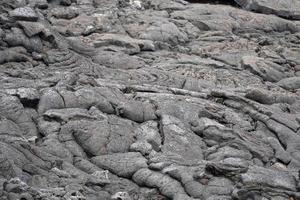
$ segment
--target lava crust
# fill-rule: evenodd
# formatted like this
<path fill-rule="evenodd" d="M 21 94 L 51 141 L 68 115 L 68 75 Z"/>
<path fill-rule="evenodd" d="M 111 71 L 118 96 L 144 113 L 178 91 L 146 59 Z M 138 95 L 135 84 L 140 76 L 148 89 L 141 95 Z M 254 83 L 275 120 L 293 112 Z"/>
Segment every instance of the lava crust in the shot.
<path fill-rule="evenodd" d="M 300 0 L 237 0 L 233 1 L 129 0 L 1 0 L 0 5 L 0 200 L 238 200 L 300 200 L 300 195 Z"/>

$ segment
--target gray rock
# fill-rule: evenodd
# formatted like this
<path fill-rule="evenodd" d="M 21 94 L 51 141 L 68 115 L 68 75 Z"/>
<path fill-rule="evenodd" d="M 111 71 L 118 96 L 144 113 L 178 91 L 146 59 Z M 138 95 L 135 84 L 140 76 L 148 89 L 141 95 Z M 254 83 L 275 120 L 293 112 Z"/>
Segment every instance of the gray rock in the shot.
<path fill-rule="evenodd" d="M 188 196 L 185 192 L 180 183 L 166 175 L 162 174 L 158 172 L 152 171 L 146 168 L 145 169 L 141 169 L 136 172 L 133 176 L 133 180 L 139 185 L 145 185 L 151 187 L 157 187 L 163 195 L 164 195 L 170 198 L 175 198 L 173 199 L 179 198 L 179 196 L 182 198 L 188 198 Z"/>
<path fill-rule="evenodd" d="M 277 17 L 269 15 L 257 14 L 252 13 L 228 6 L 216 5 L 204 5 L 199 4 L 195 5 L 189 5 L 190 8 L 182 11 L 176 11 L 172 13 L 172 17 L 178 19 L 187 19 L 193 24 L 201 30 L 217 30 L 228 31 L 230 32 L 235 29 L 257 29 L 265 31 L 272 31 L 270 30 L 283 31 L 288 30 L 292 32 L 297 32 L 298 29 L 295 24 L 287 20 L 281 19 Z M 248 17 L 256 19 L 254 23 L 247 20 Z M 269 24 L 266 26 L 261 26 L 260 23 Z M 211 16 L 207 18 L 207 12 L 209 12 Z"/>
<path fill-rule="evenodd" d="M 299 185 L 300 153 L 300 102 L 299 91 L 300 39 L 299 6 L 297 0 L 241 0 L 231 1 L 155 0 L 0 0 L 0 199 L 42 199 L 56 200 L 65 199 L 108 200 L 112 199 L 141 200 L 154 199 L 195 200 L 260 199 L 293 200 L 300 199 Z"/>
<path fill-rule="evenodd" d="M 155 110 L 154 105 L 149 104 L 151 103 L 135 101 L 131 101 L 131 102 L 124 103 L 124 104 L 117 107 L 117 114 L 118 114 L 123 117 L 125 117 L 131 120 L 138 122 L 143 122 L 157 119 L 157 117 L 155 113 Z"/>
<path fill-rule="evenodd" d="M 52 35 L 51 31 L 46 28 L 42 23 L 36 22 L 21 21 L 17 22 L 19 23 L 28 37 L 32 37 L 32 36 L 40 34 L 44 34 L 45 37 L 48 37 Z"/>
<path fill-rule="evenodd" d="M 47 0 L 29 0 L 29 2 L 30 6 L 35 7 L 42 9 L 44 9 L 48 8 L 48 4 Z"/>
<path fill-rule="evenodd" d="M 115 34 L 97 34 L 95 33 L 88 37 L 92 40 L 94 46 L 98 48 L 101 47 L 105 47 L 110 45 L 119 46 L 124 48 L 124 52 L 131 54 L 138 53 L 143 50 L 146 51 L 153 51 L 155 50 L 155 46 L 153 42 L 154 41 L 146 40 L 140 40 L 132 38 L 128 36 L 121 35 Z"/>
<path fill-rule="evenodd" d="M 93 60 L 94 62 L 111 68 L 120 69 L 137 69 L 143 67 L 141 66 L 145 66 L 145 62 L 143 60 L 136 56 L 130 56 L 126 54 L 117 52 L 109 51 L 100 51 L 94 58 Z"/>
<path fill-rule="evenodd" d="M 261 77 L 266 81 L 276 82 L 281 80 L 285 78 L 284 72 L 280 71 L 280 66 L 273 63 L 267 61 L 267 62 L 262 59 L 256 57 L 252 57 L 246 56 L 242 58 L 242 66 L 246 69 L 250 70 L 250 72 Z"/>
<path fill-rule="evenodd" d="M 279 188 L 288 190 L 292 191 L 296 191 L 296 186 L 295 177 L 287 172 L 275 170 L 265 169 L 261 167 L 258 167 L 254 166 L 249 168 L 249 169 L 246 173 L 241 176 L 241 181 L 246 185 L 254 184 L 256 185 L 260 185 L 263 187 L 268 187 Z"/>
<path fill-rule="evenodd" d="M 14 18 L 18 20 L 31 21 L 37 21 L 38 17 L 34 10 L 30 7 L 19 7 L 14 10 L 9 12 L 10 17 Z"/>
<path fill-rule="evenodd" d="M 164 142 L 161 148 L 162 153 L 168 155 L 168 154 L 172 155 L 182 162 L 193 163 L 197 163 L 198 161 L 203 159 L 203 153 L 201 148 L 204 145 L 202 139 L 188 130 L 182 122 L 176 118 L 168 115 L 163 115 L 162 117 L 161 126 L 163 134 Z"/>
<path fill-rule="evenodd" d="M 9 62 L 19 62 L 26 61 L 30 60 L 30 58 L 26 50 L 22 47 L 12 47 L 14 48 L 10 48 L 3 51 L 0 51 L 0 62 L 1 64 Z"/>
<path fill-rule="evenodd" d="M 44 90 L 39 103 L 38 107 L 38 111 L 41 115 L 42 114 L 46 111 L 50 109 L 57 108 L 63 108 L 64 106 L 64 101 L 60 95 L 54 90 L 50 89 L 49 89 L 45 91 Z"/>
<path fill-rule="evenodd" d="M 79 14 L 79 10 L 74 7 L 59 7 L 57 8 L 53 8 L 51 11 L 51 15 L 57 18 L 64 19 L 71 19 L 77 17 Z"/>
<path fill-rule="evenodd" d="M 40 37 L 35 36 L 35 37 L 28 38 L 21 29 L 17 28 L 12 28 L 10 33 L 5 35 L 4 41 L 6 41 L 9 45 L 13 47 L 18 46 L 22 46 L 27 49 L 28 52 L 41 52 L 43 47 Z"/>
<path fill-rule="evenodd" d="M 224 199 L 228 199 L 232 192 L 234 187 L 231 181 L 227 179 L 223 178 L 217 178 L 213 177 L 215 178 L 210 179 L 205 189 L 203 196 L 207 199 L 221 199 L 222 196 Z"/>
<path fill-rule="evenodd" d="M 122 177 L 130 177 L 137 171 L 142 168 L 147 168 L 147 166 L 146 159 L 139 153 L 135 153 L 131 152 L 129 153 L 117 153 L 109 155 L 97 156 L 92 158 L 92 162 L 96 164 L 96 165 L 100 167 L 111 171 Z"/>
<path fill-rule="evenodd" d="M 284 89 L 291 90 L 296 90 L 300 88 L 300 77 L 290 77 L 292 78 L 287 78 L 282 80 L 278 82 L 278 85 L 284 88 Z"/>
<path fill-rule="evenodd" d="M 17 124 L 17 125 L 22 127 L 23 132 L 24 136 L 36 136 L 37 134 L 37 129 L 35 124 L 30 116 L 25 112 L 24 107 L 20 101 L 17 97 L 11 96 L 1 93 L 0 94 L 0 111 L 1 115 L 6 117 L 6 118 L 11 120 Z"/>
<path fill-rule="evenodd" d="M 299 1 L 295 0 L 281 0 L 275 3 L 271 1 L 256 0 L 252 1 L 248 0 L 234 0 L 244 8 L 248 10 L 251 10 L 267 14 L 273 14 L 277 15 L 281 17 L 293 19 L 298 20 L 300 19 L 300 5 Z"/>

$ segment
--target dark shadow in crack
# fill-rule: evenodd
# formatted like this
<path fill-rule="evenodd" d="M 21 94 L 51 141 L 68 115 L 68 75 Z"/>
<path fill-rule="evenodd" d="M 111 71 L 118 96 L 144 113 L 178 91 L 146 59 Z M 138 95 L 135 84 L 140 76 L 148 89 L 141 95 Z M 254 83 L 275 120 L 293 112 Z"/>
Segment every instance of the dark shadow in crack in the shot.
<path fill-rule="evenodd" d="M 207 4 L 205 3 L 214 4 L 229 5 L 235 6 L 238 7 L 238 4 L 233 0 L 185 0 L 188 2 L 192 3 Z"/>
<path fill-rule="evenodd" d="M 39 99 L 32 99 L 34 100 L 26 99 L 20 99 L 21 102 L 25 109 L 26 108 L 30 108 L 37 109 L 39 101 Z"/>

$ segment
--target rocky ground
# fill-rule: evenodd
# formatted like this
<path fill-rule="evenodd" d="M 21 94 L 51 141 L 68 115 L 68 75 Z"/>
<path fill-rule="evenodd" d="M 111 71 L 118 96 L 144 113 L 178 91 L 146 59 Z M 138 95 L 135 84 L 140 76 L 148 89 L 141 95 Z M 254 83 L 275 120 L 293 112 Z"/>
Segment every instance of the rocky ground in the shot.
<path fill-rule="evenodd" d="M 232 1 L 132 0 L 0 0 L 0 200 L 7 200 L 187 200 L 300 200 L 299 170 L 300 166 L 300 0 L 238 0 Z"/>

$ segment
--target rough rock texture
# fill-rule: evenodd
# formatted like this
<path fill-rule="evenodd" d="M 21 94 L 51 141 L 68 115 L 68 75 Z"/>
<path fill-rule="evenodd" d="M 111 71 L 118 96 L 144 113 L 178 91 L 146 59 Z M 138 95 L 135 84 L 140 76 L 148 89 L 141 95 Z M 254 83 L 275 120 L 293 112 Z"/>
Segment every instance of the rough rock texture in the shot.
<path fill-rule="evenodd" d="M 0 0 L 0 200 L 7 200 L 230 200 L 300 200 L 300 9 L 300 0 L 258 0 L 206 1 L 162 0 Z"/>
<path fill-rule="evenodd" d="M 297 0 L 279 0 L 275 2 L 263 0 L 235 0 L 236 2 L 244 8 L 250 10 L 267 14 L 273 14 L 277 15 L 281 17 L 293 19 L 300 20 L 300 2 Z"/>

